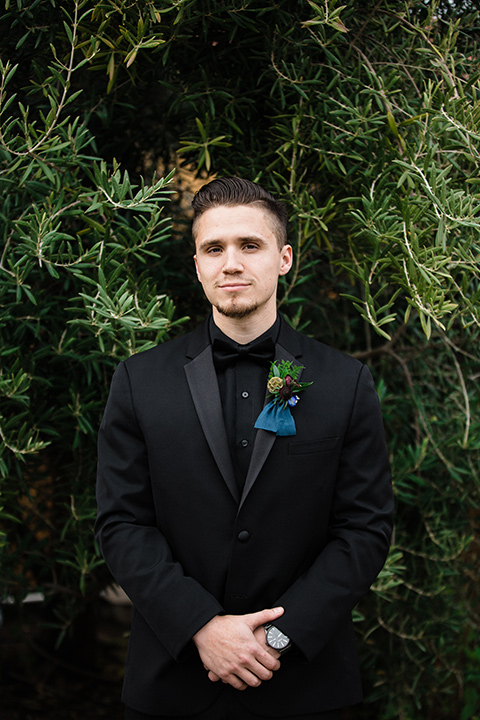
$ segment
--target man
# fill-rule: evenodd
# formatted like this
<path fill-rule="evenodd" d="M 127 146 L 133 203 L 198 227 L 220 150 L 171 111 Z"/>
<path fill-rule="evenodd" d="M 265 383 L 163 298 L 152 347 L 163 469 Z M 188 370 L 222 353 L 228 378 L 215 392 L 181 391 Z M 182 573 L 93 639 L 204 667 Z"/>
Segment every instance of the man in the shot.
<path fill-rule="evenodd" d="M 287 244 L 285 208 L 257 184 L 233 177 L 211 181 L 198 192 L 193 201 L 196 272 L 213 312 L 193 333 L 127 359 L 116 369 L 99 437 L 98 512 L 96 535 L 108 566 L 134 604 L 123 694 L 127 720 L 182 717 L 213 720 L 260 718 L 327 720 L 339 717 L 339 708 L 360 702 L 362 696 L 350 612 L 372 583 L 385 561 L 391 533 L 392 501 L 390 474 L 378 401 L 368 369 L 359 362 L 294 331 L 276 312 L 277 279 L 292 268 L 292 248 Z M 269 370 L 276 378 L 266 399 Z M 264 402 L 270 402 L 259 421 Z"/>

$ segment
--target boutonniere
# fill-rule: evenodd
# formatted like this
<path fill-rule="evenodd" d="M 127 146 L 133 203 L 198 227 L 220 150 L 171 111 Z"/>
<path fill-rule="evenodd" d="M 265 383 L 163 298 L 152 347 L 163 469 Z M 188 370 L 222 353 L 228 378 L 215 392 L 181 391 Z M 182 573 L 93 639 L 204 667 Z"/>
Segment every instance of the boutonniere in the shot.
<path fill-rule="evenodd" d="M 290 409 L 296 405 L 299 400 L 298 394 L 313 382 L 304 383 L 297 381 L 303 366 L 294 366 L 291 361 L 272 361 L 267 384 L 268 396 L 272 398 L 262 411 L 256 421 L 254 427 L 258 429 L 264 429 L 274 432 L 279 436 L 296 435 L 296 427 Z"/>

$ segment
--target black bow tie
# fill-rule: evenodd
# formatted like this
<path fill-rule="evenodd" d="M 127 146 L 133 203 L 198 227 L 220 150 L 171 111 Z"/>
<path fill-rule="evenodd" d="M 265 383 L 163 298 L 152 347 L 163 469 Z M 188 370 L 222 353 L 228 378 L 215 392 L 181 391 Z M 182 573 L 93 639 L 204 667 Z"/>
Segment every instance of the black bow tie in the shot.
<path fill-rule="evenodd" d="M 266 367 L 273 361 L 275 354 L 275 345 L 271 336 L 262 340 L 254 341 L 246 345 L 240 345 L 232 341 L 215 338 L 213 342 L 213 357 L 215 366 L 217 370 L 222 370 L 231 365 L 233 365 L 240 359 L 244 359 Z"/>

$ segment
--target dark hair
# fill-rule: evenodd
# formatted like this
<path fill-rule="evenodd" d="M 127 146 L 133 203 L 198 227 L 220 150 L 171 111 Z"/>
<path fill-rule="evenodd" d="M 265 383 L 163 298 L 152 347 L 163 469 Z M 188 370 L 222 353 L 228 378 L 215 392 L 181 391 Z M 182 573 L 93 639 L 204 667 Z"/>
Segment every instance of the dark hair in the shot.
<path fill-rule="evenodd" d="M 194 213 L 192 232 L 194 239 L 196 235 L 196 223 L 203 213 L 212 208 L 222 206 L 257 205 L 271 214 L 278 243 L 280 249 L 287 243 L 287 225 L 288 217 L 285 205 L 274 198 L 272 194 L 257 184 L 249 180 L 235 177 L 226 177 L 213 180 L 201 188 L 195 195 L 192 202 Z"/>

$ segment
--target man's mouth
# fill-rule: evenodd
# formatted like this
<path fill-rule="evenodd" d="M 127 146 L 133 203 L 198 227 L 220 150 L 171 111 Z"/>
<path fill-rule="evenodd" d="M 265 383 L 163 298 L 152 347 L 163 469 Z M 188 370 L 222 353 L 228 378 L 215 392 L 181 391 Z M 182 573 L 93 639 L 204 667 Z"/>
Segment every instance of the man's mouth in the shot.
<path fill-rule="evenodd" d="M 249 283 L 232 282 L 228 283 L 227 283 L 217 286 L 221 289 L 232 292 L 235 291 L 243 289 L 249 287 Z"/>

